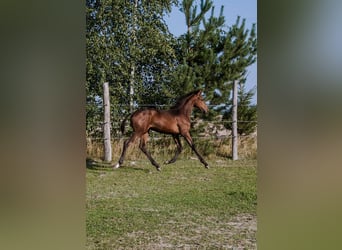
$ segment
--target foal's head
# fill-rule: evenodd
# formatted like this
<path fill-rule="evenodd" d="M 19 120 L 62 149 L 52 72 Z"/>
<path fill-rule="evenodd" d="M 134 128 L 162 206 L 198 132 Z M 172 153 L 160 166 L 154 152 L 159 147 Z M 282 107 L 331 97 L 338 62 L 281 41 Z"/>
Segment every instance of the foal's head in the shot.
<path fill-rule="evenodd" d="M 204 101 L 201 94 L 202 94 L 202 92 L 200 89 L 194 96 L 194 106 L 198 108 L 202 111 L 206 113 L 208 112 L 208 107 Z"/>

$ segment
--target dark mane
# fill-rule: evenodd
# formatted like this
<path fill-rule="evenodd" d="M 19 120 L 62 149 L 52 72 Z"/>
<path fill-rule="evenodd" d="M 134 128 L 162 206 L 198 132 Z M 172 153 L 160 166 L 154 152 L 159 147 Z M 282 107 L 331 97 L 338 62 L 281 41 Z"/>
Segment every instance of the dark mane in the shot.
<path fill-rule="evenodd" d="M 193 95 L 198 93 L 201 90 L 197 90 L 193 91 L 187 94 L 182 96 L 177 100 L 176 104 L 171 107 L 171 109 L 175 109 L 179 108 L 185 104 Z"/>

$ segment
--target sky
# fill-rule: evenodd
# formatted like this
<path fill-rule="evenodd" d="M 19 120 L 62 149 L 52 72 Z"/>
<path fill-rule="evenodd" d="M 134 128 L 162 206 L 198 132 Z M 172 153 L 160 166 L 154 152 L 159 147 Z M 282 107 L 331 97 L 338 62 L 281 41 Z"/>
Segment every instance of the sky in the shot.
<path fill-rule="evenodd" d="M 223 14 L 225 18 L 227 28 L 236 22 L 237 15 L 246 19 L 246 28 L 250 29 L 253 23 L 257 23 L 257 0 L 213 0 L 213 4 L 215 7 L 215 16 L 218 16 L 222 5 L 224 6 L 224 10 Z M 169 15 L 165 15 L 165 19 L 171 33 L 177 36 L 185 33 L 186 31 L 185 19 L 184 14 L 180 12 L 178 8 L 174 7 Z M 249 90 L 257 86 L 257 62 L 248 68 L 247 73 L 246 89 Z M 252 101 L 253 103 L 257 102 L 256 92 Z M 200 0 L 194 1 L 200 4 Z M 210 16 L 211 11 L 210 9 L 209 14 Z"/>

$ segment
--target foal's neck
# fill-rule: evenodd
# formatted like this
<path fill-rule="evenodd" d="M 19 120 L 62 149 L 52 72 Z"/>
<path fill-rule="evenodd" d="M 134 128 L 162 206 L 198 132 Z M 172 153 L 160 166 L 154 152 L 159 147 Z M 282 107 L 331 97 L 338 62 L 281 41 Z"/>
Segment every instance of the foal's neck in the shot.
<path fill-rule="evenodd" d="M 192 101 L 191 99 L 187 101 L 184 105 L 182 111 L 183 114 L 190 119 L 190 118 L 194 104 L 193 103 L 193 99 Z"/>

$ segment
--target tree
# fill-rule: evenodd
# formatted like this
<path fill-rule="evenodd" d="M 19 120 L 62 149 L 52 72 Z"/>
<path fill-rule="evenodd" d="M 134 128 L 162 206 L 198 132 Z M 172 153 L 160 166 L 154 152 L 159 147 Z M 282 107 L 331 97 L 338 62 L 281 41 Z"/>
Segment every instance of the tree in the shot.
<path fill-rule="evenodd" d="M 181 10 L 184 14 L 187 29 L 186 33 L 179 37 L 176 50 L 179 63 L 175 71 L 173 79 L 173 85 L 176 92 L 182 94 L 196 88 L 203 88 L 205 96 L 212 108 L 207 119 L 218 121 L 218 114 L 222 114 L 227 110 L 230 103 L 229 99 L 234 82 L 244 82 L 246 78 L 247 67 L 256 61 L 256 28 L 255 23 L 250 30 L 245 28 L 245 19 L 241 20 L 238 16 L 235 24 L 230 27 L 227 32 L 225 29 L 225 20 L 223 14 L 223 5 L 217 18 L 214 14 L 213 0 L 201 0 L 200 5 L 196 5 L 194 0 L 183 0 L 181 4 Z M 212 13 L 208 16 L 210 9 Z"/>
<path fill-rule="evenodd" d="M 237 17 L 236 23 L 230 28 L 227 34 L 224 46 L 224 52 L 221 60 L 223 67 L 223 77 L 229 82 L 237 81 L 240 85 L 240 90 L 238 94 L 238 102 L 237 115 L 238 121 L 243 121 L 238 124 L 237 130 L 239 134 L 249 134 L 255 130 L 256 123 L 254 122 L 256 119 L 256 106 L 251 106 L 251 99 L 254 95 L 254 91 L 245 92 L 244 83 L 245 85 L 246 77 L 247 67 L 256 62 L 256 42 L 255 23 L 250 31 L 245 28 L 245 20 L 244 18 L 240 24 L 240 17 Z M 223 117 L 223 119 L 231 120 L 230 118 L 233 112 L 232 108 L 233 108 L 231 101 L 228 101 L 226 104 L 221 106 L 220 109 L 225 110 Z M 232 129 L 232 123 L 225 124 L 226 128 Z"/>
<path fill-rule="evenodd" d="M 226 35 L 224 44 L 223 53 L 222 57 L 220 59 L 222 64 L 223 74 L 224 79 L 231 82 L 237 80 L 240 82 L 245 80 L 246 78 L 247 67 L 256 62 L 256 58 L 257 44 L 255 28 L 257 27 L 253 23 L 251 30 L 245 28 L 245 20 L 244 18 L 240 24 L 241 19 L 237 16 L 236 24 L 232 25 Z"/>
<path fill-rule="evenodd" d="M 179 63 L 175 71 L 173 78 L 173 84 L 177 93 L 183 94 L 195 88 L 202 88 L 211 105 L 217 106 L 211 110 L 211 118 L 213 120 L 216 115 L 224 110 L 229 99 L 233 81 L 237 80 L 241 81 L 246 78 L 246 71 L 247 67 L 255 62 L 256 58 L 256 39 L 255 24 L 249 31 L 245 26 L 245 18 L 241 22 L 240 17 L 237 17 L 236 23 L 230 27 L 228 31 L 225 30 L 225 20 L 223 14 L 223 5 L 217 18 L 214 15 L 214 8 L 212 0 L 202 0 L 199 6 L 194 5 L 195 0 L 183 0 L 181 6 L 181 11 L 184 13 L 187 32 L 178 38 L 176 50 Z M 208 14 L 211 9 L 211 15 Z"/>
<path fill-rule="evenodd" d="M 215 89 L 225 83 L 221 80 L 220 69 L 219 55 L 223 51 L 223 29 L 224 25 L 223 6 L 221 10 L 219 17 L 214 17 L 214 9 L 212 0 L 202 0 L 200 6 L 194 5 L 194 0 L 183 0 L 180 10 L 184 13 L 187 27 L 187 33 L 179 37 L 176 50 L 179 63 L 175 73 L 173 81 L 177 91 L 182 94 L 190 91 L 196 88 L 203 88 L 206 96 L 213 103 L 220 101 L 216 99 L 220 96 L 215 94 Z M 205 16 L 211 8 L 211 15 L 207 20 Z M 230 91 L 226 88 L 222 88 L 223 92 Z M 200 9 L 199 13 L 196 12 Z"/>
<path fill-rule="evenodd" d="M 140 105 L 146 103 L 159 102 L 163 95 L 161 94 L 168 82 L 166 77 L 175 64 L 175 57 L 173 47 L 173 37 L 168 30 L 163 18 L 164 13 L 171 11 L 171 4 L 178 2 L 174 0 L 165 0 L 161 1 L 155 0 L 150 1 L 134 0 L 118 0 L 114 1 L 106 0 L 86 0 L 86 13 L 87 23 L 86 27 L 87 69 L 86 83 L 87 99 L 87 129 L 95 129 L 98 125 L 94 123 L 94 116 L 99 117 L 98 121 L 102 120 L 102 113 L 100 109 L 99 100 L 102 95 L 102 83 L 108 81 L 110 85 L 112 112 L 114 123 L 113 128 L 118 127 L 119 118 L 129 112 L 128 104 Z M 131 96 L 131 88 L 135 90 Z"/>
<path fill-rule="evenodd" d="M 102 84 L 107 81 L 113 84 L 115 80 L 116 85 L 114 93 L 110 94 L 114 96 L 111 105 L 115 105 L 115 100 L 125 92 L 121 84 L 127 76 L 126 74 L 128 66 L 123 53 L 125 49 L 122 45 L 125 38 L 124 29 L 120 31 L 120 26 L 124 27 L 128 20 L 119 10 L 124 7 L 124 1 L 116 1 L 116 4 L 111 5 L 112 1 L 106 0 L 101 1 L 91 0 L 86 0 L 86 6 L 86 89 L 87 99 L 86 114 L 87 130 L 88 134 L 96 132 L 97 136 L 100 136 L 102 130 L 98 128 L 102 126 L 98 123 L 103 120 L 102 99 L 103 92 L 102 88 Z M 113 15 L 117 10 L 117 14 L 114 20 Z M 120 70 L 123 74 L 117 74 Z"/>

